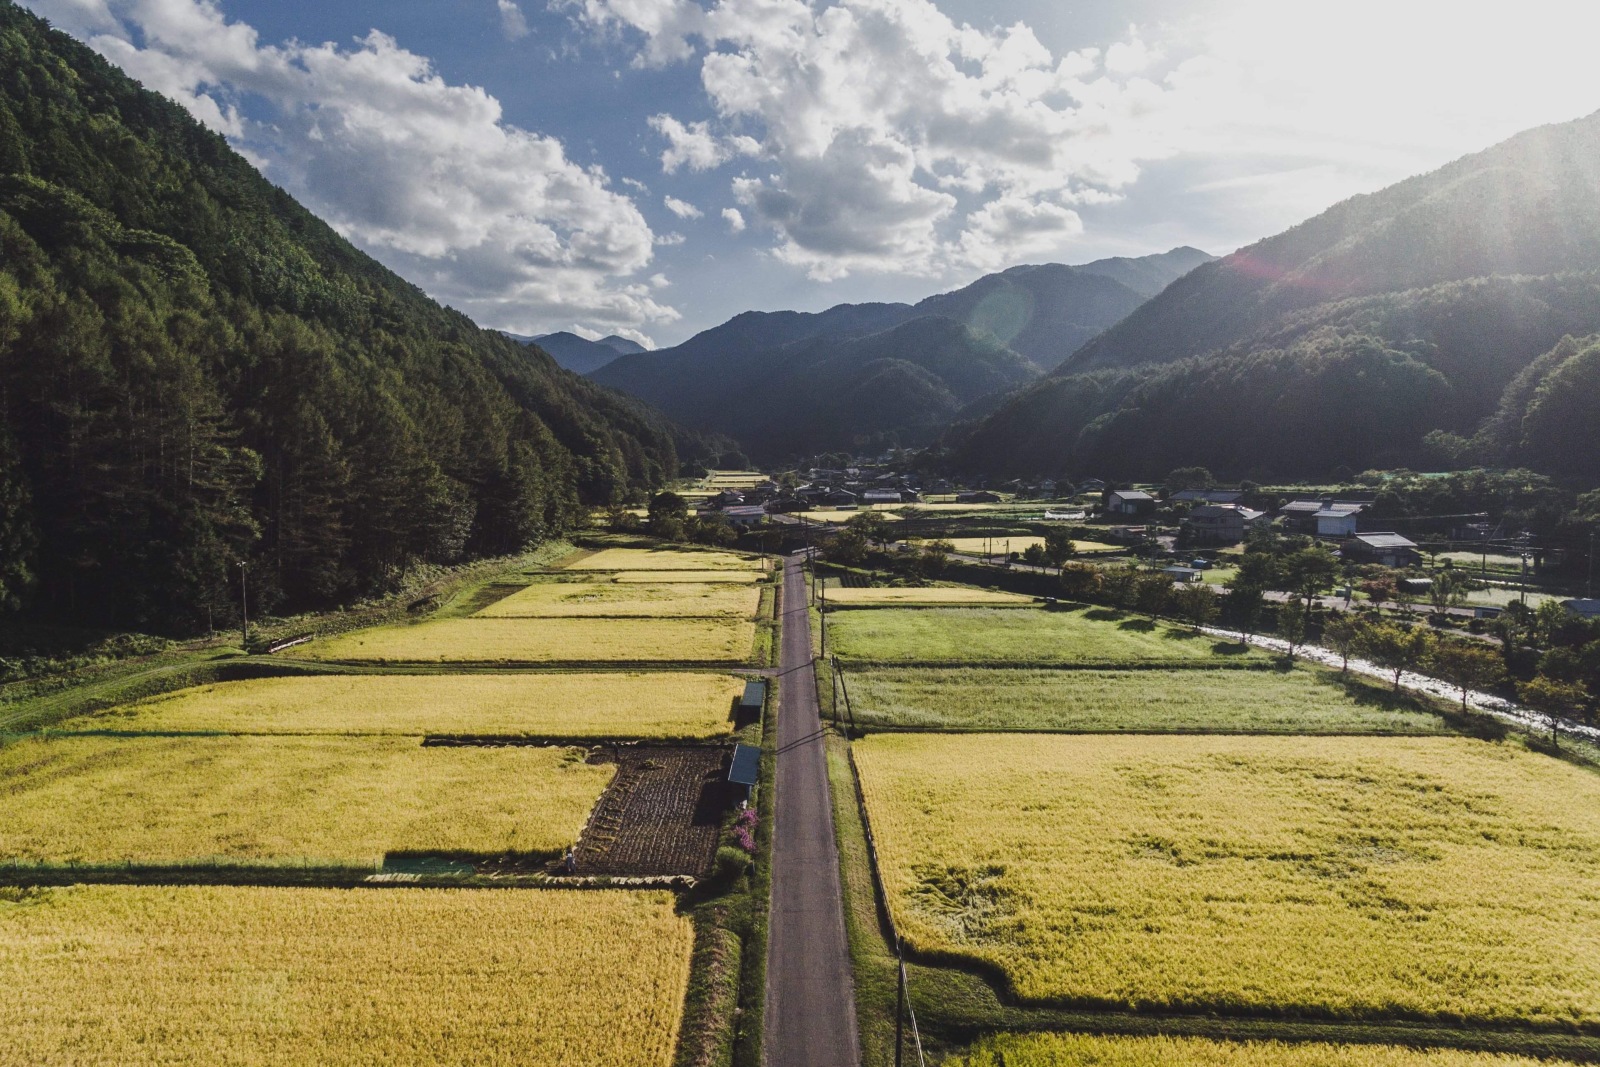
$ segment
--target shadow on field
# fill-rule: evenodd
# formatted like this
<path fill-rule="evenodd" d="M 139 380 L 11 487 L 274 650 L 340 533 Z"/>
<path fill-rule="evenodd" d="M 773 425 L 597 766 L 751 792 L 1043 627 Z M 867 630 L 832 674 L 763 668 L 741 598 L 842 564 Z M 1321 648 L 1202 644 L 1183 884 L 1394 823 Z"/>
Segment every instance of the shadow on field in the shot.
<path fill-rule="evenodd" d="M 1118 628 L 1122 630 L 1143 633 L 1153 632 L 1157 627 L 1156 623 L 1150 619 L 1130 619 L 1120 623 Z"/>

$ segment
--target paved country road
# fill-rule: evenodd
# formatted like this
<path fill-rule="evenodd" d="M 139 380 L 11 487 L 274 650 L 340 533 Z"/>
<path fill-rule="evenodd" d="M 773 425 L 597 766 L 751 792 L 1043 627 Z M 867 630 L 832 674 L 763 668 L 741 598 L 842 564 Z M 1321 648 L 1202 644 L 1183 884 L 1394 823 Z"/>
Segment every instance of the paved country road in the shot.
<path fill-rule="evenodd" d="M 843 904 L 819 709 L 813 676 L 807 590 L 798 556 L 785 561 L 776 766 L 776 809 L 766 994 L 764 1056 L 769 1067 L 856 1067 L 860 1063 L 851 968 L 843 918 Z"/>

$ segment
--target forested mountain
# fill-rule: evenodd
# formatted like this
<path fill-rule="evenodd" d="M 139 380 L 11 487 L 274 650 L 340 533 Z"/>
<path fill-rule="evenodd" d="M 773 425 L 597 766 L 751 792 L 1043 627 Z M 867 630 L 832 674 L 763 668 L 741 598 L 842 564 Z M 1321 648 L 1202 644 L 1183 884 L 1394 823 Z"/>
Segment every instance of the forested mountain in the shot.
<path fill-rule="evenodd" d="M 1518 462 L 1539 453 L 1519 415 L 1543 387 L 1542 417 L 1556 419 L 1553 390 L 1587 374 L 1584 359 L 1549 378 L 1578 352 L 1552 353 L 1562 338 L 1600 332 L 1600 114 L 1570 123 L 1535 129 L 1436 171 L 1340 204 L 1289 231 L 1195 269 L 1073 355 L 1046 380 L 1024 391 L 984 421 L 952 434 L 956 466 L 993 475 L 1052 472 L 1153 477 L 1178 464 L 1197 463 L 1241 476 L 1323 475 L 1338 467 Z M 1574 448 L 1560 460 L 1569 476 L 1600 483 L 1600 467 Z"/>
<path fill-rule="evenodd" d="M 410 566 L 515 550 L 569 528 L 587 502 L 604 503 L 678 473 L 675 429 L 641 405 L 561 370 L 548 358 L 445 309 L 357 250 L 281 191 L 175 103 L 143 89 L 95 54 L 7 1 L 0 6 L 0 600 L 73 622 L 176 630 L 228 618 L 237 599 L 237 562 L 250 562 L 252 590 L 267 604 L 312 605 L 384 588 Z"/>
<path fill-rule="evenodd" d="M 646 352 L 643 346 L 632 340 L 615 335 L 608 336 L 595 341 L 566 331 L 530 337 L 508 334 L 512 339 L 526 345 L 534 345 L 554 359 L 559 365 L 580 375 L 590 374 L 621 356 Z"/>
<path fill-rule="evenodd" d="M 1185 248 L 1140 259 L 1111 259 L 1074 267 L 1052 264 L 1016 267 L 916 303 L 841 304 L 821 313 L 746 312 L 673 348 L 616 359 L 591 375 L 594 380 L 635 394 L 688 426 L 734 436 L 758 459 L 780 459 L 798 453 L 890 443 L 924 443 L 973 403 L 1036 378 L 1083 343 L 1139 306 L 1150 294 L 1210 256 L 1195 249 Z M 775 405 L 754 418 L 750 398 L 773 395 Z M 788 383 L 782 395 L 767 392 L 773 379 Z"/>

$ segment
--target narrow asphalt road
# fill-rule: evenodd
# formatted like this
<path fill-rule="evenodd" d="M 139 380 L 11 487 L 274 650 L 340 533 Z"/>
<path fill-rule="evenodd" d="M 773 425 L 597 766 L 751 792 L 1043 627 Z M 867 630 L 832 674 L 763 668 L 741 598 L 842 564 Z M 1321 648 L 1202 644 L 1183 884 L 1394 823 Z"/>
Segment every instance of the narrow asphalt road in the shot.
<path fill-rule="evenodd" d="M 858 1067 L 860 1061 L 852 975 L 843 917 L 843 906 L 819 708 L 811 664 L 811 642 L 805 580 L 798 557 L 785 562 L 776 767 L 776 808 L 765 1013 L 765 1060 L 769 1067 Z"/>

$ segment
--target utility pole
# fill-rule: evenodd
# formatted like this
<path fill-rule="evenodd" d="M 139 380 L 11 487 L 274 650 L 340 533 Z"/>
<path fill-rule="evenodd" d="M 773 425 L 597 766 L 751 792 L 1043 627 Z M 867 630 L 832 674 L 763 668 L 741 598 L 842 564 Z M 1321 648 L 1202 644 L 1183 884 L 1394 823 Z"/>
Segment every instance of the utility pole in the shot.
<path fill-rule="evenodd" d="M 1593 600 L 1594 594 L 1595 554 L 1597 535 L 1600 535 L 1600 526 L 1591 527 L 1588 567 L 1587 597 Z"/>
<path fill-rule="evenodd" d="M 240 569 L 241 579 L 242 644 L 245 650 L 248 651 L 248 606 L 247 585 L 248 565 L 247 561 L 239 561 L 237 565 Z"/>

